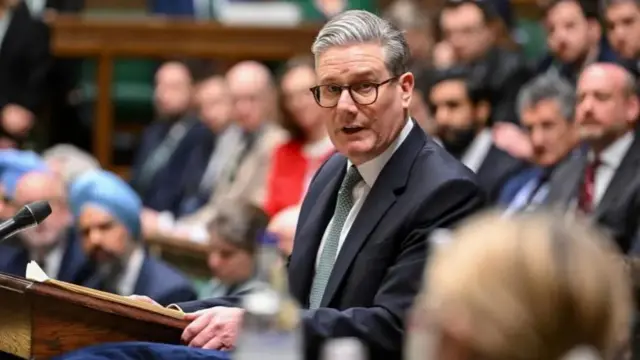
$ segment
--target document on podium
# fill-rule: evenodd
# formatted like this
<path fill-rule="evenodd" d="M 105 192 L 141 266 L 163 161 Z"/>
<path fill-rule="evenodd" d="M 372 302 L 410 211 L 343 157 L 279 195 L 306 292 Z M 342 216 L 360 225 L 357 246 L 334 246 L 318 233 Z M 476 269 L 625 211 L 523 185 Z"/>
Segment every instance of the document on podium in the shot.
<path fill-rule="evenodd" d="M 145 310 L 177 319 L 184 319 L 184 314 L 181 310 L 167 308 L 132 299 L 127 297 L 97 290 L 49 278 L 46 274 L 34 260 L 27 264 L 26 273 L 26 279 L 33 281 L 45 283 L 73 292 L 112 302 Z"/>

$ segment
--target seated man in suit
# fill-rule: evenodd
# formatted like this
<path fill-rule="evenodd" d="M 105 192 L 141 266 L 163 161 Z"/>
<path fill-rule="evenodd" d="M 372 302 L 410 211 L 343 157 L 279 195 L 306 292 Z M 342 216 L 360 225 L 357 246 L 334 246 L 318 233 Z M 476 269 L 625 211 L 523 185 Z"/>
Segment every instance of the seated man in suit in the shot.
<path fill-rule="evenodd" d="M 69 200 L 85 253 L 97 266 L 97 273 L 82 285 L 122 295 L 143 294 L 163 304 L 196 299 L 196 294 L 187 278 L 163 262 L 148 254 L 143 246 L 140 231 L 141 200 L 128 185 L 114 174 L 101 170 L 93 170 L 82 175 L 71 185 Z"/>
<path fill-rule="evenodd" d="M 148 210 L 143 213 L 143 222 L 145 233 L 152 234 L 158 233 L 162 235 L 204 241 L 208 238 L 206 226 L 215 216 L 220 204 L 230 199 L 238 199 L 259 206 L 264 205 L 268 170 L 274 148 L 284 140 L 284 131 L 273 122 L 276 103 L 276 95 L 272 77 L 267 67 L 255 61 L 243 61 L 234 66 L 225 74 L 233 106 L 231 111 L 234 123 L 240 129 L 239 134 L 231 134 L 234 141 L 225 146 L 224 154 L 216 175 L 216 184 L 209 197 L 207 203 L 188 215 L 176 218 Z"/>
<path fill-rule="evenodd" d="M 156 73 L 156 80 L 154 96 L 155 106 L 159 119 L 146 128 L 132 166 L 131 184 L 140 196 L 145 207 L 158 211 L 167 211 L 171 213 L 177 213 L 185 185 L 182 180 L 187 168 L 189 161 L 202 144 L 213 142 L 213 135 L 199 119 L 193 114 L 191 108 L 193 91 L 192 76 L 188 67 L 181 62 L 173 61 L 162 65 Z M 204 162 L 198 165 L 204 167 Z"/>
<path fill-rule="evenodd" d="M 638 239 L 640 232 L 640 176 L 638 170 L 640 163 L 640 138 L 637 134 L 637 121 L 640 114 L 640 104 L 635 89 L 635 82 L 633 76 L 621 66 L 608 63 L 597 63 L 587 67 L 578 79 L 577 92 L 576 121 L 581 138 L 588 145 L 588 153 L 570 160 L 568 164 L 552 174 L 547 203 L 564 207 L 570 211 L 575 208 L 591 217 L 596 222 L 609 231 L 623 252 L 640 252 L 640 243 Z"/>
<path fill-rule="evenodd" d="M 572 155 L 579 156 L 580 150 L 576 148 L 579 141 L 578 130 L 574 123 L 575 103 L 575 89 L 568 81 L 555 74 L 547 74 L 536 77 L 520 91 L 517 104 L 522 126 L 526 129 L 527 141 L 531 143 L 532 151 L 531 162 L 535 165 L 525 169 L 512 177 L 501 190 L 498 203 L 507 209 L 507 213 L 511 213 L 524 210 L 530 210 L 543 203 L 548 193 L 548 182 L 553 171 L 557 168 L 571 159 Z"/>
<path fill-rule="evenodd" d="M 405 325 L 404 319 L 418 289 L 430 244 L 428 238 L 434 230 L 449 227 L 484 205 L 483 196 L 472 172 L 437 144 L 408 115 L 414 83 L 414 75 L 406 70 L 409 53 L 403 34 L 387 22 L 366 11 L 355 10 L 342 13 L 327 23 L 320 32 L 313 46 L 319 85 L 312 88 L 316 101 L 323 111 L 329 135 L 339 153 L 332 155 L 316 173 L 303 202 L 288 270 L 290 294 L 302 305 L 301 317 L 306 338 L 306 359 L 317 359 L 322 342 L 332 337 L 357 337 L 368 346 L 371 360 L 401 359 Z M 219 348 L 224 344 L 233 345 L 245 310 L 233 307 L 233 299 L 225 298 L 175 304 L 185 311 L 192 322 L 183 332 L 183 340 L 192 347 Z"/>
<path fill-rule="evenodd" d="M 91 270 L 71 228 L 71 217 L 66 205 L 66 191 L 63 180 L 47 169 L 44 162 L 33 152 L 8 150 L 2 152 L 0 162 L 3 168 L 1 180 L 3 186 L 5 201 L 10 201 L 11 213 L 5 216 L 10 216 L 19 208 L 34 201 L 44 200 L 49 201 L 52 208 L 52 214 L 41 224 L 37 228 L 28 229 L 8 240 L 2 247 L 0 254 L 0 271 L 24 277 L 27 263 L 32 260 L 36 261 L 51 278 L 74 283 L 80 283 L 89 275 Z"/>
<path fill-rule="evenodd" d="M 493 143 L 489 121 L 491 110 L 488 93 L 472 80 L 466 70 L 459 68 L 453 68 L 438 72 L 428 95 L 428 100 L 436 125 L 436 135 L 447 150 L 469 168 L 477 174 L 479 184 L 492 201 L 497 198 L 500 189 L 507 179 L 523 167 L 522 163 L 496 147 Z"/>

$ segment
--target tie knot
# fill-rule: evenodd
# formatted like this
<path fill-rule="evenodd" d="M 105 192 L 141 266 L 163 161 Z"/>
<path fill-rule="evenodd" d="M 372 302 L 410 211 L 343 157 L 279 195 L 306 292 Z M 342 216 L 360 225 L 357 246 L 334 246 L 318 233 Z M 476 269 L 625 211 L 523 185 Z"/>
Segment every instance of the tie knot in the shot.
<path fill-rule="evenodd" d="M 342 185 L 342 189 L 345 191 L 351 191 L 362 179 L 362 178 L 359 172 L 355 166 L 351 165 L 348 169 L 348 170 L 343 180 Z"/>

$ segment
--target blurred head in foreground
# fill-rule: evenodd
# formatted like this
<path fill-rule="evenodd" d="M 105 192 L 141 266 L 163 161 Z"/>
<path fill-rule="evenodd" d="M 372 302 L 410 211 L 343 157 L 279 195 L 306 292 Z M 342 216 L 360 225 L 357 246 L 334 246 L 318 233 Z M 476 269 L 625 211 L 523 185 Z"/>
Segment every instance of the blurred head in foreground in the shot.
<path fill-rule="evenodd" d="M 620 255 L 609 241 L 595 229 L 576 220 L 564 217 L 529 213 L 506 219 L 494 214 L 477 217 L 454 232 L 452 242 L 436 249 L 427 267 L 422 290 L 415 302 L 407 332 L 406 359 L 416 359 L 550 360 L 555 359 L 616 359 L 625 348 L 629 335 L 632 304 L 631 286 Z M 588 349 L 592 356 L 574 355 L 577 349 Z"/>

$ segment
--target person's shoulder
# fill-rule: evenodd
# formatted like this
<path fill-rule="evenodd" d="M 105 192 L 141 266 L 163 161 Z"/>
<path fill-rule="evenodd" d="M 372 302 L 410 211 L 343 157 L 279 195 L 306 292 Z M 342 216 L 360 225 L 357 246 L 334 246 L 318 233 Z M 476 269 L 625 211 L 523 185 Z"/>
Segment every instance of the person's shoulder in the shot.
<path fill-rule="evenodd" d="M 171 288 L 190 287 L 190 282 L 186 276 L 162 260 L 160 260 L 149 254 L 145 257 L 145 261 L 150 268 L 150 272 L 154 275 L 155 283 L 161 284 L 166 288 Z"/>
<path fill-rule="evenodd" d="M 476 175 L 461 162 L 449 153 L 431 137 L 427 134 L 427 139 L 416 159 L 411 174 L 413 178 L 424 179 L 430 182 L 437 181 L 460 180 L 465 180 L 476 183 Z"/>

